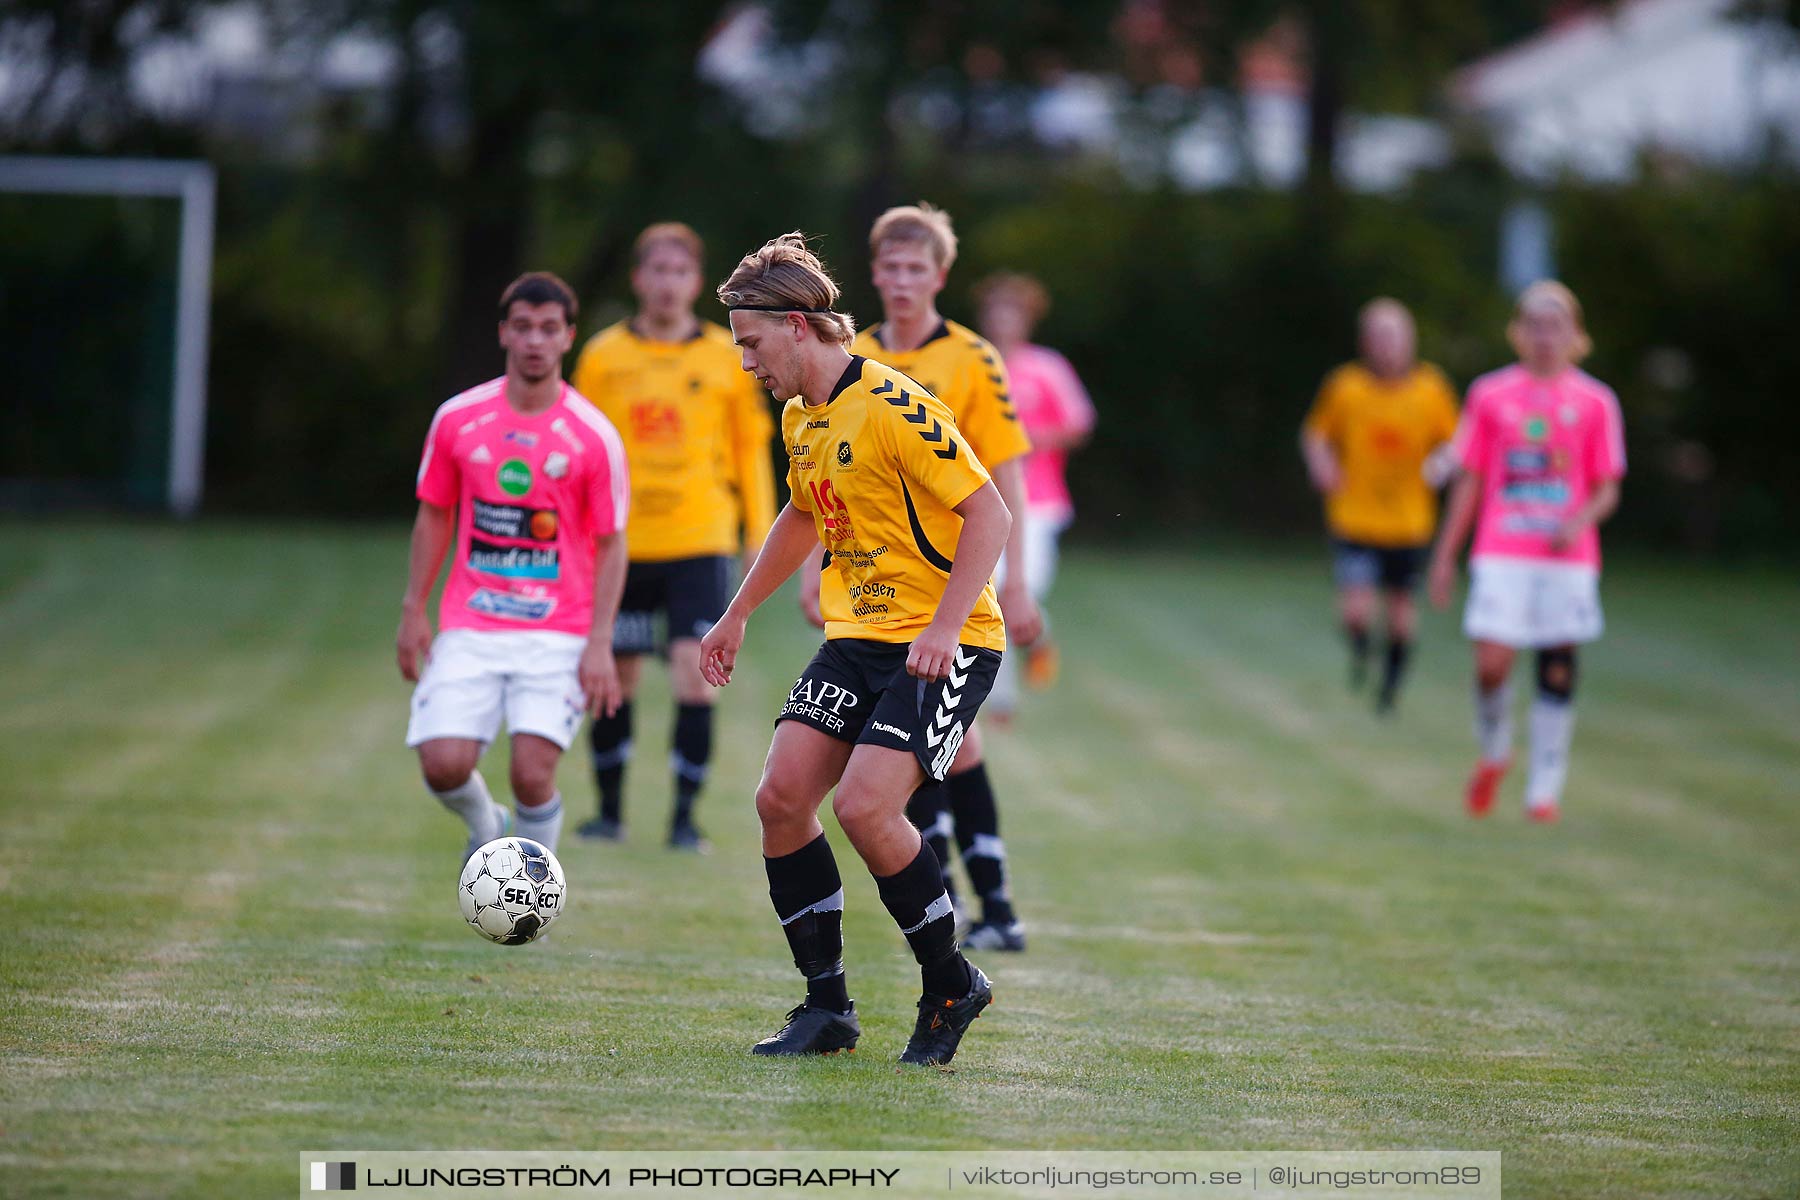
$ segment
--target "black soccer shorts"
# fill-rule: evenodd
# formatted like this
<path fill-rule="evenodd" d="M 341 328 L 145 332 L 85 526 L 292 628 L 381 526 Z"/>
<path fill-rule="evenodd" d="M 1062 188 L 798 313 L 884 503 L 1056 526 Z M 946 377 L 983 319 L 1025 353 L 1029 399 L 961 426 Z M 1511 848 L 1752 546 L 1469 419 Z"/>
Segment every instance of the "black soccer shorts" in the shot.
<path fill-rule="evenodd" d="M 733 559 L 720 555 L 664 561 L 630 563 L 614 629 L 614 654 L 619 655 L 642 655 L 662 652 L 668 641 L 703 638 L 722 615 L 729 601 Z M 666 640 L 658 628 L 657 617 L 666 613 Z"/>
<path fill-rule="evenodd" d="M 1002 657 L 996 650 L 960 645 L 949 675 L 929 683 L 907 674 L 905 664 L 911 645 L 859 639 L 833 639 L 825 642 L 796 682 L 776 721 L 799 720 L 847 743 L 877 745 L 913 753 L 930 778 L 943 781 L 976 714 L 992 687 Z"/>
<path fill-rule="evenodd" d="M 1339 588 L 1379 588 L 1391 592 L 1410 592 L 1416 589 L 1422 575 L 1429 549 L 1429 545 L 1375 546 L 1339 538 L 1332 538 L 1334 580 Z"/>

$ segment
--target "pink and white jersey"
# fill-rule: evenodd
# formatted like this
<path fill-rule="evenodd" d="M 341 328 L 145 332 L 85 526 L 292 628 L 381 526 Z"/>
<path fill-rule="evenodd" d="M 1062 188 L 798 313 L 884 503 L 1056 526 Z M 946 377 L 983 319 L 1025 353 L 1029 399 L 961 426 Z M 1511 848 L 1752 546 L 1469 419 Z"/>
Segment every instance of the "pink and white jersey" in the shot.
<path fill-rule="evenodd" d="M 1093 428 L 1096 414 L 1086 391 L 1069 361 L 1054 349 L 1027 343 L 1004 357 L 1015 410 L 1033 446 L 1041 445 L 1050 434 L 1085 434 Z M 1066 520 L 1074 513 L 1065 477 L 1067 450 L 1046 448 L 1032 450 L 1022 464 L 1028 505 L 1052 512 Z"/>
<path fill-rule="evenodd" d="M 614 427 L 593 405 L 564 383 L 558 401 L 540 414 L 521 414 L 508 403 L 504 376 L 456 396 L 439 407 L 426 438 L 416 489 L 418 500 L 457 511 L 457 533 L 450 573 L 440 608 L 439 628 L 490 631 L 551 631 L 588 636 L 591 627 L 596 560 L 595 539 L 625 529 L 630 488 L 623 445 Z"/>
<path fill-rule="evenodd" d="M 1599 483 L 1624 477 L 1626 466 L 1622 422 L 1616 396 L 1606 385 L 1573 367 L 1551 380 L 1540 379 L 1518 364 L 1482 376 L 1471 385 L 1455 443 L 1461 467 L 1482 474 L 1483 488 L 1472 558 L 1499 557 L 1567 562 L 1599 568 L 1599 533 L 1592 526 L 1566 551 L 1551 550 L 1549 539 L 1565 519 L 1583 506 Z"/>

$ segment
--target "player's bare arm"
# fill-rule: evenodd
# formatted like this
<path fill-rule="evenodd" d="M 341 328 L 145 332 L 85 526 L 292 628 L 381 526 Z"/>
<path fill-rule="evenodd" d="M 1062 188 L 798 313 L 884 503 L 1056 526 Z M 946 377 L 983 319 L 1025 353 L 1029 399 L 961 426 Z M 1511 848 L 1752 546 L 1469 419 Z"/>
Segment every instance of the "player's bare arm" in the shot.
<path fill-rule="evenodd" d="M 798 603 L 804 618 L 816 628 L 823 629 L 825 624 L 820 600 L 821 574 L 815 571 L 803 571 L 800 576 L 798 586 Z M 822 559 L 824 552 L 823 545 L 815 540 L 811 557 L 816 561 Z"/>
<path fill-rule="evenodd" d="M 913 641 L 907 660 L 907 671 L 914 677 L 932 682 L 943 677 L 954 663 L 960 634 L 995 567 L 1015 522 L 995 487 L 990 481 L 953 509 L 964 521 L 952 569 L 930 625 Z"/>
<path fill-rule="evenodd" d="M 812 518 L 791 503 L 784 506 L 771 528 L 757 556 L 725 614 L 702 639 L 700 657 L 701 673 L 713 687 L 723 687 L 730 681 L 750 615 L 811 557 L 818 543 Z"/>
<path fill-rule="evenodd" d="M 408 578 L 397 637 L 397 662 L 402 677 L 409 682 L 417 682 L 430 648 L 432 629 L 427 607 L 431 590 L 441 568 L 453 533 L 455 510 L 421 501 L 411 536 Z"/>
<path fill-rule="evenodd" d="M 1451 599 L 1455 580 L 1456 560 L 1469 535 L 1482 493 L 1483 474 L 1467 469 L 1458 478 L 1452 488 L 1446 516 L 1433 555 L 1429 572 L 1430 598 L 1434 606 L 1441 609 L 1447 607 Z"/>
<path fill-rule="evenodd" d="M 1617 510 L 1621 494 L 1621 484 L 1617 479 L 1601 481 L 1586 502 L 1566 519 L 1550 539 L 1550 547 L 1557 552 L 1565 551 L 1575 543 L 1586 529 L 1603 523 Z"/>
<path fill-rule="evenodd" d="M 628 558 L 625 533 L 615 532 L 596 537 L 596 568 L 592 626 L 577 669 L 578 679 L 592 716 L 613 716 L 624 698 L 618 669 L 612 649 L 614 625 L 623 588 Z"/>
<path fill-rule="evenodd" d="M 1328 437 L 1308 431 L 1302 433 L 1300 441 L 1302 453 L 1313 486 L 1323 495 L 1336 492 L 1341 484 L 1341 473 Z"/>
<path fill-rule="evenodd" d="M 1027 510 L 1022 458 L 1014 457 L 991 468 L 992 485 L 1010 515 L 1010 533 L 1005 543 L 1005 552 L 1008 566 L 1005 582 L 998 595 L 1010 639 L 1015 645 L 1028 646 L 1042 636 L 1043 618 L 1029 589 L 1026 545 L 1029 516 Z"/>

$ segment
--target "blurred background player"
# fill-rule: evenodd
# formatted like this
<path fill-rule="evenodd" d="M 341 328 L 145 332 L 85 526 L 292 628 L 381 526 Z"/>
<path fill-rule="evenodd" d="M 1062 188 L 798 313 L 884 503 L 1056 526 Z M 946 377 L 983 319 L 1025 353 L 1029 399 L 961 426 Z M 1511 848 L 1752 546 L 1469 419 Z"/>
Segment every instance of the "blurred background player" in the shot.
<path fill-rule="evenodd" d="M 831 547 L 835 589 L 885 601 L 832 617 L 819 651 L 796 682 L 779 716 L 756 797 L 770 896 L 808 991 L 780 1030 L 753 1047 L 758 1055 L 805 1055 L 854 1048 L 861 1029 L 845 984 L 842 958 L 844 890 L 816 811 L 835 785 L 834 811 L 922 968 L 916 1027 L 899 1061 L 924 1065 L 949 1063 L 967 1027 L 993 999 L 990 983 L 957 949 L 954 914 L 938 859 L 903 814 L 909 798 L 923 781 L 943 778 L 994 679 L 1006 635 L 990 579 L 1011 525 L 1006 507 L 945 406 L 895 371 L 848 352 L 854 325 L 833 310 L 839 290 L 797 232 L 773 240 L 743 259 L 721 288 L 745 369 L 788 400 L 782 418 L 790 497 L 730 607 L 702 644 L 703 671 L 715 687 L 729 682 L 751 613 L 794 573 L 810 564 L 821 540 Z"/>
<path fill-rule="evenodd" d="M 1301 430 L 1301 448 L 1313 483 L 1325 499 L 1340 617 L 1351 653 L 1351 687 L 1363 685 L 1377 594 L 1384 600 L 1386 643 L 1382 678 L 1376 699 L 1377 712 L 1392 712 L 1417 629 L 1414 595 L 1428 552 L 1438 512 L 1435 491 L 1450 471 L 1447 448 L 1458 424 L 1454 392 L 1442 370 L 1416 360 L 1415 328 L 1409 311 L 1395 299 L 1377 298 L 1363 307 L 1359 320 L 1360 360 L 1339 367 L 1327 376 Z"/>
<path fill-rule="evenodd" d="M 857 336 L 855 351 L 904 373 L 944 403 L 988 471 L 1014 519 L 1004 557 L 1015 566 L 998 592 L 1013 648 L 1029 647 L 1041 633 L 1041 618 L 1029 588 L 1029 523 L 1023 465 L 1031 446 L 1011 402 L 1005 366 L 995 348 L 969 328 L 942 318 L 935 304 L 957 255 L 957 239 L 948 214 L 928 204 L 890 208 L 871 227 L 872 279 L 882 301 L 884 321 Z M 1024 931 L 1014 912 L 994 793 L 987 773 L 979 724 L 971 724 L 948 779 L 940 785 L 928 780 L 907 811 L 949 873 L 950 839 L 954 832 L 973 889 L 982 901 L 981 917 L 968 931 L 966 945 L 978 949 L 1024 950 Z M 849 618 L 853 603 L 841 587 L 827 586 L 819 596 L 808 593 L 820 581 L 810 571 L 802 577 L 802 606 L 815 624 Z"/>
<path fill-rule="evenodd" d="M 510 780 L 516 805 L 517 833 L 555 849 L 562 822 L 562 802 L 554 781 L 558 761 L 576 735 L 585 710 L 603 718 L 616 711 L 622 694 L 612 649 L 613 625 L 625 572 L 624 530 L 630 493 L 624 449 L 610 421 L 562 381 L 561 361 L 573 344 L 577 303 L 573 292 L 553 274 L 532 272 L 511 283 L 501 298 L 499 340 L 506 353 L 506 374 L 444 402 L 427 432 L 416 488 L 418 503 L 397 644 L 398 669 L 415 687 L 406 744 L 416 748 L 426 785 L 469 829 L 468 853 L 505 832 L 506 813 L 493 799 L 476 764 L 504 720 L 511 735 Z M 434 641 L 426 603 L 454 537 L 455 553 L 439 609 L 440 632 Z"/>
<path fill-rule="evenodd" d="M 1452 491 L 1447 517 L 1431 563 L 1431 596 L 1441 608 L 1451 599 L 1456 559 L 1472 525 L 1476 529 L 1463 631 L 1475 644 L 1475 708 L 1480 757 L 1466 790 L 1467 808 L 1477 818 L 1488 812 L 1511 758 L 1511 673 L 1517 650 L 1536 650 L 1537 688 L 1530 715 L 1530 766 L 1526 789 L 1527 815 L 1538 821 L 1558 819 L 1571 746 L 1577 645 L 1598 639 L 1604 626 L 1598 591 L 1600 556 L 1598 526 L 1616 510 L 1626 463 L 1621 414 L 1612 389 L 1575 367 L 1592 349 L 1579 303 L 1567 287 L 1553 281 L 1539 281 L 1522 292 L 1507 332 L 1520 362 L 1477 379 L 1470 389 L 1456 444 L 1462 474 Z"/>
<path fill-rule="evenodd" d="M 1058 351 L 1030 342 L 1032 331 L 1049 309 L 1049 295 L 1041 283 L 1030 275 L 1002 272 L 989 276 L 975 287 L 981 331 L 1000 353 L 1006 368 L 1014 409 L 1032 447 L 1023 462 L 1028 546 L 1026 587 L 1040 609 L 1054 581 L 1060 536 L 1073 519 L 1074 509 L 1065 478 L 1068 455 L 1087 441 L 1095 424 L 1095 410 L 1073 366 Z M 1047 614 L 1038 637 L 1025 650 L 1027 681 L 1038 688 L 1051 685 L 1057 672 L 1057 652 L 1049 634 Z M 1005 722 L 1017 706 L 1017 654 L 1005 656 L 988 708 L 989 716 Z M 999 574 L 1004 588 L 1010 565 L 1003 556 Z"/>
<path fill-rule="evenodd" d="M 623 836 L 623 780 L 633 743 L 633 698 L 643 657 L 659 650 L 657 617 L 666 620 L 666 648 L 676 709 L 671 740 L 674 803 L 668 844 L 681 850 L 705 848 L 692 814 L 708 770 L 713 744 L 713 692 L 700 677 L 698 641 L 723 611 L 734 580 L 734 558 L 743 547 L 753 556 L 773 518 L 774 503 L 770 448 L 773 426 L 765 395 L 740 369 L 729 331 L 696 317 L 694 307 L 702 286 L 702 242 L 690 227 L 670 221 L 649 226 L 636 239 L 631 283 L 639 306 L 635 315 L 594 335 L 583 349 L 574 375 L 576 389 L 595 403 L 621 431 L 631 472 L 632 496 L 627 541 L 631 559 L 614 642 L 624 699 L 615 714 L 594 721 L 591 733 L 593 770 L 599 799 L 598 815 L 577 828 L 583 837 L 617 840 Z"/>

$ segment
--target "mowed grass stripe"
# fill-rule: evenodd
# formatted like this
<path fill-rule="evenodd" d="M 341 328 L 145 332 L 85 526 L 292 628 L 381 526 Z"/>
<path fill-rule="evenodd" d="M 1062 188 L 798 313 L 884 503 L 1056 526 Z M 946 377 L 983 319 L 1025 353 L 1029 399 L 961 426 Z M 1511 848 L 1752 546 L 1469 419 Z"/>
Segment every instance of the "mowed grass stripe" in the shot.
<path fill-rule="evenodd" d="M 768 1065 L 743 1054 L 799 993 L 768 911 L 749 801 L 775 707 L 816 641 L 781 599 L 755 621 L 744 673 L 726 696 L 716 777 L 702 814 L 719 851 L 702 862 L 665 853 L 667 691 L 654 667 L 642 698 L 626 847 L 566 846 L 578 900 L 547 944 L 505 952 L 461 930 L 451 905 L 459 829 L 422 791 L 400 740 L 407 692 L 391 668 L 392 608 L 405 542 L 393 531 L 95 528 L 76 539 L 6 527 L 0 542 L 40 574 L 0 595 L 0 649 L 28 683 L 0 699 L 6 813 L 19 841 L 0 895 L 9 927 L 0 979 L 11 1015 L 0 1029 L 0 1184 L 8 1194 L 225 1194 L 291 1188 L 291 1151 L 302 1146 L 1501 1146 L 1519 1194 L 1782 1194 L 1793 1189 L 1796 1076 L 1794 813 L 1772 799 L 1793 776 L 1792 699 L 1775 694 L 1746 625 L 1777 641 L 1789 615 L 1759 588 L 1723 621 L 1693 628 L 1655 569 L 1608 586 L 1616 639 L 1622 607 L 1666 654 L 1609 667 L 1613 638 L 1591 654 L 1568 824 L 1528 829 L 1512 811 L 1474 827 L 1456 809 L 1467 751 L 1466 655 L 1448 618 L 1434 617 L 1403 721 L 1381 726 L 1344 693 L 1319 566 L 1308 558 L 1215 553 L 1194 560 L 1075 556 L 1054 609 L 1069 665 L 1060 689 L 1031 699 L 1020 730 L 991 740 L 1031 953 L 991 962 L 1002 998 L 950 1075 L 894 1072 L 891 1062 L 910 1020 L 912 969 L 869 881 L 841 839 L 852 982 L 869 1032 L 855 1059 Z M 20 880 L 86 874 L 105 885 L 48 901 Z M 579 755 L 562 774 L 573 822 L 592 805 Z M 1727 579 L 1700 578 L 1712 610 L 1739 595 Z M 205 860 L 194 890 L 172 866 Z M 503 793 L 503 753 L 486 770 Z"/>

